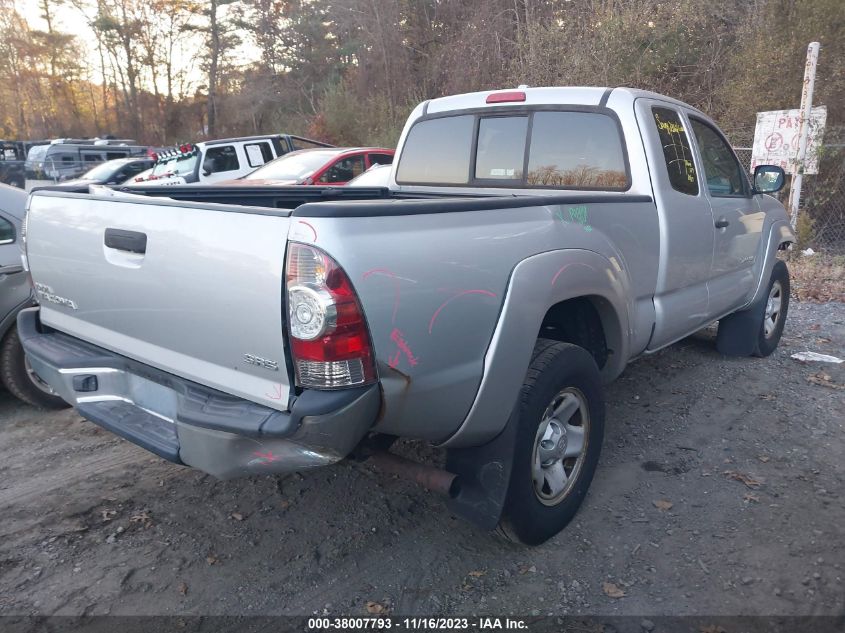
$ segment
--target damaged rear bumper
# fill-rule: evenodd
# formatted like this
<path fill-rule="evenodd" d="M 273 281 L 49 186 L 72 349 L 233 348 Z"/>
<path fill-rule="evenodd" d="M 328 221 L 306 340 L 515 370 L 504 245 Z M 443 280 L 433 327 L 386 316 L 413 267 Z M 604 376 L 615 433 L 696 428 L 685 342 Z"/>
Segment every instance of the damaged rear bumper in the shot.
<path fill-rule="evenodd" d="M 222 479 L 255 474 L 290 472 L 334 463 L 346 457 L 369 431 L 378 415 L 381 397 L 378 385 L 333 392 L 306 390 L 293 401 L 289 411 L 281 412 L 204 386 L 132 360 L 68 335 L 41 327 L 37 307 L 21 311 L 18 317 L 18 334 L 34 371 L 84 417 L 170 461 L 194 467 Z"/>

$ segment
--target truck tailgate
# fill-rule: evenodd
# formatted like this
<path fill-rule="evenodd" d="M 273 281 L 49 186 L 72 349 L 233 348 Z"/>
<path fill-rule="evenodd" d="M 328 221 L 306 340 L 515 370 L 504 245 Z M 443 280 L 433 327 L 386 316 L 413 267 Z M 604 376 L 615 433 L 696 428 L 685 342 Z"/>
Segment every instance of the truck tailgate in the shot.
<path fill-rule="evenodd" d="M 41 319 L 44 324 L 117 353 L 205 385 L 280 410 L 287 410 L 290 380 L 283 350 L 283 276 L 284 252 L 290 220 L 287 211 L 179 202 L 125 195 L 83 195 L 43 191 L 31 197 L 27 226 L 27 257 L 41 305 Z"/>

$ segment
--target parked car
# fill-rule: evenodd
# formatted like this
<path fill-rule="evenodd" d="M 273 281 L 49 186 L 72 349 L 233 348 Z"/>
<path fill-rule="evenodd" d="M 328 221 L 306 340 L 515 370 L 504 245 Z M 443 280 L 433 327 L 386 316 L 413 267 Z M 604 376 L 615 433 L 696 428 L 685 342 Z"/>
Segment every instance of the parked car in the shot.
<path fill-rule="evenodd" d="M 391 169 L 391 164 L 374 164 L 368 170 L 346 183 L 346 186 L 355 187 L 386 187 L 389 185 Z"/>
<path fill-rule="evenodd" d="M 176 148 L 158 153 L 156 163 L 151 174 L 144 180 L 136 179 L 126 185 L 167 186 L 186 184 L 211 184 L 244 176 L 278 157 L 300 149 L 309 148 L 325 148 L 333 146 L 321 142 L 293 135 L 276 134 L 272 135 L 243 137 L 202 142 L 194 144 L 183 144 Z"/>
<path fill-rule="evenodd" d="M 14 187 L 23 189 L 25 182 L 24 166 L 25 158 L 25 154 L 22 142 L 0 140 L 0 183 L 4 183 Z"/>
<path fill-rule="evenodd" d="M 139 176 L 143 172 L 152 168 L 155 162 L 151 157 L 142 157 L 140 158 L 124 158 L 111 160 L 94 167 L 79 178 L 70 180 L 63 183 L 69 185 L 109 185 L 120 184 Z"/>
<path fill-rule="evenodd" d="M 25 166 L 25 186 L 28 192 L 35 186 L 51 185 L 79 177 L 95 166 L 110 160 L 131 157 L 143 157 L 148 151 L 148 147 L 139 145 L 132 139 L 55 139 L 48 144 L 31 147 L 28 151 Z"/>
<path fill-rule="evenodd" d="M 139 196 L 38 192 L 31 196 L 26 248 L 42 307 L 21 312 L 18 327 L 26 352 L 39 375 L 87 418 L 167 459 L 225 478 L 319 467 L 351 455 L 371 458 L 446 494 L 452 511 L 521 543 L 540 544 L 570 522 L 583 501 L 599 460 L 605 422 L 603 384 L 616 378 L 628 363 L 718 321 L 716 347 L 722 354 L 768 356 L 778 345 L 789 308 L 789 274 L 776 252 L 796 240 L 784 208 L 771 194 L 783 186 L 784 172 L 776 166 L 758 166 L 751 182 L 721 131 L 705 113 L 667 96 L 626 88 L 534 88 L 466 94 L 429 100 L 414 108 L 401 136 L 389 189 L 352 187 L 180 187 L 139 190 Z M 384 450 L 396 436 L 428 441 L 446 449 L 445 469 L 409 462 Z"/>
<path fill-rule="evenodd" d="M 296 151 L 268 163 L 238 180 L 227 180 L 220 183 L 226 185 L 309 185 L 320 184 L 343 185 L 362 174 L 374 165 L 388 165 L 392 163 L 394 150 L 383 148 L 334 148 L 332 149 L 309 149 Z"/>
<path fill-rule="evenodd" d="M 31 283 L 22 265 L 22 252 L 20 240 L 27 196 L 22 189 L 0 184 L 0 379 L 8 391 L 23 401 L 42 408 L 64 408 L 70 406 L 34 372 L 25 355 L 17 333 L 16 320 L 17 314 L 23 309 L 35 305 Z"/>

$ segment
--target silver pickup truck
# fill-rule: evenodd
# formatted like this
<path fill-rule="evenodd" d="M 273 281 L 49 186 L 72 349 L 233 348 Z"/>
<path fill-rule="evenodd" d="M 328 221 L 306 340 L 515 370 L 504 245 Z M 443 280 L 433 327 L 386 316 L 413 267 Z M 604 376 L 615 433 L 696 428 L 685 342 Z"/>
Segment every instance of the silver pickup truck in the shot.
<path fill-rule="evenodd" d="M 750 182 L 720 130 L 704 113 L 671 98 L 627 88 L 523 88 L 429 99 L 412 112 L 400 140 L 388 188 L 188 187 L 36 191 L 30 198 L 25 237 L 27 262 L 41 305 L 20 315 L 18 331 L 33 369 L 86 418 L 172 461 L 224 478 L 307 469 L 367 454 L 447 494 L 452 511 L 525 544 L 541 543 L 570 522 L 585 496 L 598 462 L 604 427 L 603 384 L 620 375 L 627 363 L 718 321 L 717 347 L 723 354 L 767 356 L 777 347 L 787 314 L 790 278 L 776 251 L 795 240 L 783 208 L 771 194 L 784 186 L 781 169 L 759 166 Z M 395 437 L 421 440 L 446 448 L 446 464 L 437 468 L 395 459 L 385 449 Z"/>

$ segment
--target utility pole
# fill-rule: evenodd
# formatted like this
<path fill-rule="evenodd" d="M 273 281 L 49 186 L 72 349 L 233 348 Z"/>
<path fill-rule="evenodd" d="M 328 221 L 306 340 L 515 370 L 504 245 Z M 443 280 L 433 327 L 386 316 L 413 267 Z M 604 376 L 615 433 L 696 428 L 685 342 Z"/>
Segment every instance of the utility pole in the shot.
<path fill-rule="evenodd" d="M 814 85 L 820 46 L 819 42 L 812 42 L 808 45 L 801 101 L 799 123 L 799 142 L 798 149 L 793 166 L 793 174 L 789 199 L 789 206 L 793 228 L 797 226 L 798 215 L 804 166 L 807 149 Z"/>

